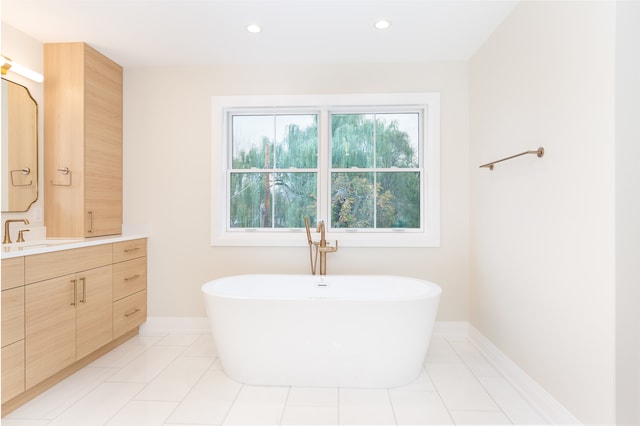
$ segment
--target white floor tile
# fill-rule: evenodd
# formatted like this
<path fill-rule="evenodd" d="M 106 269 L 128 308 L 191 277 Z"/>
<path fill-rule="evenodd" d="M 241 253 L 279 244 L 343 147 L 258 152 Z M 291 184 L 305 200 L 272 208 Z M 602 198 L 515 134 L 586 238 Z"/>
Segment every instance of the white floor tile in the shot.
<path fill-rule="evenodd" d="M 124 367 L 111 377 L 108 381 L 121 382 L 149 383 L 152 380 L 186 349 L 180 346 L 153 346 L 147 350 Z"/>
<path fill-rule="evenodd" d="M 144 387 L 144 388 L 135 398 L 136 400 L 161 401 L 181 401 L 188 393 L 202 376 L 214 362 L 213 358 L 197 357 L 186 357 L 180 356 L 165 368 L 160 374 Z"/>
<path fill-rule="evenodd" d="M 480 377 L 479 379 L 482 384 L 512 422 L 516 424 L 545 424 L 544 420 L 532 406 L 502 377 Z"/>
<path fill-rule="evenodd" d="M 106 426 L 161 426 L 178 404 L 177 402 L 147 401 L 131 401 L 106 424 Z"/>
<path fill-rule="evenodd" d="M 209 333 L 205 335 L 200 335 L 189 347 L 183 354 L 183 356 L 196 357 L 202 356 L 203 357 L 216 357 L 217 353 L 213 339 Z"/>
<path fill-rule="evenodd" d="M 437 392 L 431 391 L 420 392 L 416 391 L 391 390 L 390 395 L 394 412 L 398 425 L 440 425 L 453 424 L 452 419 Z"/>
<path fill-rule="evenodd" d="M 441 336 L 432 336 L 424 363 L 462 363 L 462 359 L 458 355 L 453 349 L 447 340 L 447 339 Z"/>
<path fill-rule="evenodd" d="M 489 362 L 468 339 L 433 336 L 421 375 L 411 384 L 393 389 L 354 389 L 250 386 L 237 383 L 226 376 L 218 359 L 211 335 L 163 334 L 136 336 L 2 419 L 2 424 L 8 426 L 52 426 L 130 425 L 185 426 L 254 424 L 313 425 L 353 425 L 482 424 L 544 424 L 544 419 Z"/>
<path fill-rule="evenodd" d="M 449 342 L 452 347 L 471 371 L 478 377 L 500 377 L 500 374 L 468 339 L 450 339 Z"/>
<path fill-rule="evenodd" d="M 295 387 L 291 387 L 287 401 L 287 406 L 338 406 L 338 395 L 339 393 L 338 388 L 317 388 Z"/>
<path fill-rule="evenodd" d="M 55 418 L 48 426 L 102 426 L 133 398 L 132 397 L 141 390 L 142 385 L 137 383 L 110 383 L 106 382 L 99 386 L 73 405 L 63 413 Z"/>
<path fill-rule="evenodd" d="M 202 424 L 208 425 L 211 424 L 220 425 L 224 419 L 237 396 L 242 386 L 242 385 L 230 379 L 220 370 L 215 370 L 210 368 L 203 376 L 181 402 L 166 422 L 169 423 Z"/>
<path fill-rule="evenodd" d="M 159 341 L 160 337 L 150 336 L 143 336 L 137 335 L 103 356 L 99 358 L 89 365 L 91 367 L 114 367 L 121 368 L 125 366 L 143 353 L 149 348 Z"/>
<path fill-rule="evenodd" d="M 19 419 L 15 419 L 3 418 L 0 422 L 3 426 L 45 426 L 48 422 L 48 420 L 33 420 Z"/>
<path fill-rule="evenodd" d="M 507 425 L 512 424 L 506 416 L 500 411 L 484 411 L 462 410 L 455 410 L 450 412 L 450 413 L 454 420 L 456 425 Z"/>
<path fill-rule="evenodd" d="M 413 391 L 417 391 L 421 392 L 430 391 L 435 391 L 435 388 L 432 382 L 425 369 L 423 368 L 421 372 L 419 377 L 413 382 L 405 386 L 395 388 L 392 390 Z"/>
<path fill-rule="evenodd" d="M 193 344 L 201 335 L 179 334 L 169 334 L 160 340 L 157 344 L 159 346 L 189 346 Z"/>
<path fill-rule="evenodd" d="M 433 364 L 427 363 L 426 369 L 443 401 L 449 410 L 480 410 L 497 411 L 498 407 L 485 389 L 478 380 L 464 364 L 449 364 L 439 363 Z"/>
<path fill-rule="evenodd" d="M 289 387 L 277 387 L 253 386 L 245 385 L 240 392 L 223 423 L 225 425 L 279 425 L 282 419 L 289 390 Z"/>
<path fill-rule="evenodd" d="M 111 368 L 102 368 L 86 367 L 73 374 L 11 413 L 7 417 L 7 419 L 53 419 L 75 403 L 96 387 L 103 383 L 106 379 L 114 374 L 118 370 Z M 5 419 L 1 420 L 4 424 Z"/>
<path fill-rule="evenodd" d="M 339 394 L 339 423 L 342 425 L 395 425 L 396 423 L 388 391 L 384 389 L 340 389 Z"/>
<path fill-rule="evenodd" d="M 283 425 L 338 425 L 338 406 L 291 406 L 287 405 L 284 411 L 281 423 Z"/>

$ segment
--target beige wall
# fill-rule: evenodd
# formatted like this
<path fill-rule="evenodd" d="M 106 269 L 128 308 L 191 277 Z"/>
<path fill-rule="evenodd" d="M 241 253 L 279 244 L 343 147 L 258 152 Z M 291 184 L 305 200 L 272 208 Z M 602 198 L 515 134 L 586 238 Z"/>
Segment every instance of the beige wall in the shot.
<path fill-rule="evenodd" d="M 470 253 L 471 263 L 470 316 L 472 324 L 583 422 L 610 424 L 614 421 L 615 251 L 614 204 L 614 78 L 615 2 L 522 2 L 470 61 L 470 101 L 471 223 Z M 476 165 L 543 145 L 546 151 L 542 160 L 530 155 L 498 165 L 494 171 L 476 169 Z"/>
<path fill-rule="evenodd" d="M 443 290 L 438 320 L 468 320 L 468 221 L 468 82 L 467 63 L 434 63 L 430 64 L 376 64 L 317 66 L 290 65 L 274 66 L 229 66 L 159 69 L 124 69 L 124 222 L 127 227 L 146 226 L 149 234 L 149 316 L 205 316 L 200 286 L 213 278 L 244 273 L 309 273 L 309 256 L 307 247 L 278 248 L 210 247 L 210 169 L 212 152 L 211 119 L 211 96 L 216 95 L 326 94 L 338 93 L 441 92 L 441 248 L 343 248 L 328 257 L 328 273 L 333 274 L 383 273 L 413 276 L 431 280 L 441 285 Z"/>
<path fill-rule="evenodd" d="M 640 299 L 640 227 L 640 201 L 638 185 L 640 181 L 640 168 L 637 163 L 640 156 L 640 124 L 638 120 L 638 99 L 640 99 L 640 56 L 638 52 L 638 40 L 640 40 L 640 2 L 618 2 L 616 19 L 616 200 L 616 419 L 618 424 L 629 424 L 640 425 L 640 334 L 637 330 L 640 326 L 640 310 L 638 306 Z"/>

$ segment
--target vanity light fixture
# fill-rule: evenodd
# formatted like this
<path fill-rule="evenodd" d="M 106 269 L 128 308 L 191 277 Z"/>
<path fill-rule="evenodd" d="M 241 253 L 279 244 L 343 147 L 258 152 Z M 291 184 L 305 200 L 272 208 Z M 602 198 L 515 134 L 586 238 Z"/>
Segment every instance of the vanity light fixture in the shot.
<path fill-rule="evenodd" d="M 42 74 L 41 74 L 21 65 L 14 62 L 9 58 L 5 57 L 4 55 L 0 55 L 1 67 L 1 71 L 2 75 L 6 75 L 8 70 L 39 83 L 43 82 L 43 78 Z"/>
<path fill-rule="evenodd" d="M 246 27 L 246 30 L 251 33 L 258 33 L 262 31 L 262 29 L 259 25 L 253 24 L 251 24 Z"/>
<path fill-rule="evenodd" d="M 389 28 L 391 26 L 391 22 L 387 20 L 380 20 L 375 23 L 375 27 L 380 30 L 384 30 Z"/>

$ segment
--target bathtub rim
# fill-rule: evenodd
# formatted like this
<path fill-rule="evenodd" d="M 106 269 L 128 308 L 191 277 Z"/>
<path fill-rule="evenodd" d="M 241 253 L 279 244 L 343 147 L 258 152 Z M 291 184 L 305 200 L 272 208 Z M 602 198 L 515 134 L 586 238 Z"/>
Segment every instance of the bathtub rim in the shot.
<path fill-rule="evenodd" d="M 286 300 L 290 301 L 297 300 L 323 300 L 339 302 L 345 301 L 397 302 L 436 298 L 440 298 L 442 293 L 442 289 L 437 283 L 420 278 L 399 275 L 379 274 L 341 274 L 321 276 L 317 275 L 299 274 L 265 273 L 253 273 L 249 274 L 241 274 L 231 275 L 210 280 L 201 285 L 202 295 L 235 300 L 262 300 L 267 301 Z M 298 296 L 289 296 L 280 294 L 266 297 L 262 295 L 244 294 L 245 295 L 229 294 L 212 291 L 216 284 L 222 284 L 233 279 L 248 279 L 262 277 L 278 277 L 285 276 L 290 278 L 297 277 L 303 278 L 312 282 L 316 279 L 319 283 L 323 280 L 340 279 L 355 277 L 361 278 L 374 277 L 378 279 L 390 279 L 392 284 L 394 280 L 405 280 L 414 284 L 424 284 L 427 289 L 421 289 L 419 293 L 413 293 L 406 295 L 389 295 L 373 297 L 366 294 L 361 294 L 354 296 L 329 296 L 325 297 L 309 296 L 304 297 Z"/>

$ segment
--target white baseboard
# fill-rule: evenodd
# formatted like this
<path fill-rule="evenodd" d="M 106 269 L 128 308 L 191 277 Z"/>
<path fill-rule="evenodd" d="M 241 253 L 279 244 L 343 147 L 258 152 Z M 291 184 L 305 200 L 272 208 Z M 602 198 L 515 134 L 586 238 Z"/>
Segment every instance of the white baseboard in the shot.
<path fill-rule="evenodd" d="M 437 321 L 434 327 L 433 335 L 454 338 L 468 337 L 495 368 L 523 395 L 550 424 L 575 425 L 582 424 L 569 411 L 550 395 L 547 391 L 528 375 L 524 371 L 478 330 L 466 321 Z M 206 334 L 211 332 L 207 317 L 148 317 L 147 321 L 140 328 L 140 334 L 145 335 L 187 334 Z"/>
<path fill-rule="evenodd" d="M 476 328 L 468 323 L 468 337 L 489 361 L 502 375 L 507 380 L 523 395 L 550 424 L 565 425 L 581 425 L 582 423 L 577 419 L 561 404 L 550 394 L 532 378 L 527 374 Z"/>

